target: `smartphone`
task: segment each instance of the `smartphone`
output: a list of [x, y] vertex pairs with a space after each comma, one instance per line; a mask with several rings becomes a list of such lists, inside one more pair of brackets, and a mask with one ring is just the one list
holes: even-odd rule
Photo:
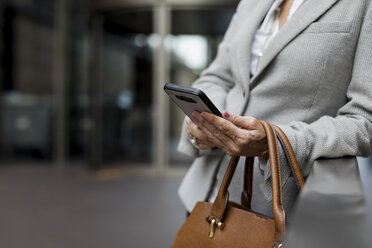
[[190, 119], [195, 122], [194, 118], [192, 116], [192, 112], [196, 111], [199, 112], [209, 112], [214, 114], [222, 118], [222, 116], [220, 112], [207, 96], [205, 93], [200, 90], [195, 88], [187, 87], [169, 83], [166, 83], [164, 87], [165, 91], [169, 96]]

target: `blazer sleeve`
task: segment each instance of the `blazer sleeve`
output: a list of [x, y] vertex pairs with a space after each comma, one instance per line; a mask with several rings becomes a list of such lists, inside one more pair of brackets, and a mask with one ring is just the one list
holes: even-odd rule
[[372, 152], [372, 48], [371, 44], [372, 36], [372, 8], [370, 3], [365, 14], [363, 23], [360, 30], [359, 37], [354, 59], [353, 70], [350, 83], [347, 92], [347, 96], [348, 102], [338, 110], [336, 117], [324, 116], [312, 123], [308, 124], [303, 122], [295, 121], [291, 122], [287, 125], [280, 125], [290, 140], [303, 171], [304, 175], [308, 174], [315, 160], [319, 158], [337, 158], [347, 156], [369, 156]]
[[[246, 0], [242, 0], [238, 5], [237, 10], [233, 16], [231, 21], [222, 41], [219, 45], [217, 55], [213, 62], [209, 66], [209, 67], [202, 72], [200, 78], [193, 83], [192, 87], [198, 88], [205, 92], [206, 94], [216, 106], [220, 110], [225, 109], [225, 102], [226, 96], [229, 91], [235, 84], [231, 70], [231, 55], [230, 53], [232, 42], [238, 32], [240, 26], [239, 23], [242, 19], [241, 15], [245, 11], [241, 10], [245, 7]], [[178, 151], [193, 157], [209, 154], [213, 150], [207, 151], [201, 151], [193, 147], [189, 141], [187, 135], [187, 126], [184, 120], [182, 128], [180, 140], [178, 146]]]

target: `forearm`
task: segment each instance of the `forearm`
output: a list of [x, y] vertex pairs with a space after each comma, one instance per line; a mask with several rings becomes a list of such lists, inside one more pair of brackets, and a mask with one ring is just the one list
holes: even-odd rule
[[292, 145], [302, 170], [305, 175], [308, 174], [314, 161], [319, 158], [338, 158], [348, 156], [369, 156], [372, 152], [372, 124], [371, 120], [361, 116], [338, 116], [335, 118], [325, 116], [310, 124], [302, 123], [304, 122], [292, 122], [287, 125], [279, 125], [287, 135]]

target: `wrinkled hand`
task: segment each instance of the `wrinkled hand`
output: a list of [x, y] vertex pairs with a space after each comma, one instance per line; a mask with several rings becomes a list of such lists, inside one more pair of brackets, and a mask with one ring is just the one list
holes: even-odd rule
[[197, 140], [198, 145], [197, 145], [200, 150], [207, 150], [216, 147], [216, 146], [214, 143], [210, 142], [206, 133], [205, 133], [200, 129], [198, 127], [190, 118], [186, 117], [186, 122], [188, 126], [187, 133], [190, 138], [195, 137]]
[[202, 113], [194, 112], [193, 116], [196, 121], [196, 126], [189, 118], [188, 123], [188, 134], [194, 136], [198, 139], [199, 147], [201, 149], [209, 149], [214, 147], [218, 147], [224, 150], [224, 152], [231, 156], [264, 156], [268, 154], [268, 149], [265, 130], [259, 121], [253, 117], [245, 116], [238, 116], [223, 112], [223, 118], [217, 116], [213, 114], [205, 112]]

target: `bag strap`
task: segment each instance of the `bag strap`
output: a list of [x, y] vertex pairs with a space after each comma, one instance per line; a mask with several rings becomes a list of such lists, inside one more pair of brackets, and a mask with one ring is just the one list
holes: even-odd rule
[[271, 174], [272, 192], [272, 206], [275, 225], [275, 232], [276, 240], [279, 241], [281, 240], [285, 230], [285, 213], [284, 209], [282, 205], [282, 194], [281, 181], [280, 168], [279, 153], [277, 141], [274, 129], [268, 122], [264, 121], [260, 121], [266, 132], [269, 153]]
[[241, 195], [241, 204], [245, 207], [249, 209], [251, 209], [251, 203], [253, 188], [253, 175], [254, 161], [254, 157], [246, 157], [245, 161], [244, 172], [244, 180], [243, 191]]
[[302, 174], [301, 169], [297, 160], [294, 152], [290, 142], [289, 141], [287, 137], [280, 127], [276, 126], [277, 125], [272, 125], [278, 138], [278, 139], [282, 146], [286, 156], [289, 162], [292, 173], [296, 181], [297, 187], [298, 185], [299, 190], [302, 190], [305, 182]]
[[[285, 227], [285, 214], [284, 210], [282, 206], [282, 197], [281, 180], [279, 164], [279, 159], [278, 146], [276, 138], [274, 129], [270, 124], [265, 121], [260, 121], [266, 133], [269, 153], [271, 173], [272, 193], [272, 205], [275, 227], [275, 232], [276, 240], [281, 240]], [[235, 156], [231, 158], [223, 179], [216, 198], [212, 205], [212, 208], [210, 214], [206, 219], [212, 223], [216, 223], [218, 227], [223, 227], [223, 223], [228, 207], [228, 187], [230, 184], [237, 165], [240, 158]]]
[[[297, 185], [300, 191], [301, 191], [304, 185], [304, 179], [299, 165], [292, 147], [287, 137], [280, 127], [273, 125], [272, 126], [279, 141], [282, 147], [289, 162], [292, 173], [295, 179]], [[246, 157], [244, 173], [244, 186], [243, 191], [241, 197], [241, 204], [245, 207], [250, 209], [251, 205], [252, 192], [253, 178], [253, 162], [254, 158], [250, 157]]]

